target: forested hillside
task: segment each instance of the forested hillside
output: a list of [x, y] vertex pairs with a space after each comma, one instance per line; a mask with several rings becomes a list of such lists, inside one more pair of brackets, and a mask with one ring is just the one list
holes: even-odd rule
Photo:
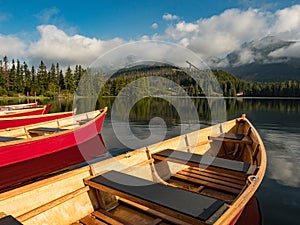
[[[31, 69], [26, 62], [20, 63], [20, 61], [12, 59], [10, 62], [5, 56], [0, 62], [0, 96], [15, 96], [28, 94], [33, 95], [55, 96], [61, 93], [66, 94], [72, 94], [77, 90], [77, 95], [87, 95], [116, 96], [127, 85], [137, 79], [148, 76], [161, 76], [171, 80], [182, 87], [189, 96], [205, 96], [204, 92], [198, 85], [196, 81], [190, 76], [193, 72], [187, 73], [183, 70], [169, 65], [142, 65], [117, 71], [111, 78], [106, 81], [102, 74], [92, 75], [88, 68], [84, 68], [80, 65], [76, 65], [75, 68], [68, 67], [64, 72], [60, 67], [59, 63], [53, 64], [48, 69], [42, 60], [38, 68], [31, 66]], [[233, 75], [221, 70], [213, 70], [211, 71], [215, 76], [220, 86], [224, 96], [229, 97], [241, 96], [258, 97], [300, 97], [300, 81], [270, 82], [252, 82], [239, 79]], [[210, 86], [211, 93], [217, 93], [216, 83], [211, 84], [207, 79], [201, 78], [201, 73], [206, 74], [208, 71], [193, 71], [199, 75], [200, 82], [204, 88]], [[171, 88], [169, 94], [176, 95]], [[100, 91], [94, 92], [104, 85]], [[81, 85], [77, 88], [80, 81]]]
[[3, 60], [0, 60], [0, 96], [12, 96], [20, 94], [26, 94], [35, 95], [33, 94], [39, 95], [52, 96], [62, 92], [65, 93], [73, 93], [76, 89], [78, 83], [84, 72], [84, 69], [80, 65], [76, 65], [74, 69], [68, 67], [64, 73], [60, 68], [58, 62], [55, 66], [53, 63], [48, 70], [46, 66], [42, 60], [37, 70], [33, 65], [30, 69], [26, 62], [20, 63], [20, 61], [12, 59], [10, 63], [7, 58], [8, 57], [4, 57]]

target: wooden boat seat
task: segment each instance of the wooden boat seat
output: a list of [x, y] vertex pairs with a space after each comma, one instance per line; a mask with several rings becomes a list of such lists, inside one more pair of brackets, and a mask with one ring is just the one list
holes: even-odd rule
[[252, 140], [247, 136], [243, 134], [225, 133], [218, 136], [208, 136], [208, 139], [211, 140], [220, 141], [236, 143], [247, 144], [252, 144]]
[[203, 222], [199, 223], [199, 220], [204, 221], [213, 215], [224, 203], [223, 201], [184, 190], [165, 185], [140, 178], [112, 170], [85, 181], [87, 182], [85, 183], [92, 187], [118, 196], [151, 208], [155, 207], [155, 209], [171, 216], [179, 218], [190, 218], [186, 220], [192, 224], [202, 224]]
[[22, 223], [20, 223], [20, 222], [10, 215], [8, 216], [6, 216], [0, 219], [0, 225], [22, 225]]
[[250, 167], [250, 164], [245, 162], [238, 161], [227, 159], [215, 157], [196, 154], [171, 149], [167, 149], [156, 153], [152, 155], [153, 158], [159, 160], [166, 160], [174, 162], [183, 163], [184, 163], [191, 166], [195, 166], [199, 167], [199, 165], [201, 165], [220, 168], [234, 171], [238, 172], [247, 173]]
[[12, 137], [0, 136], [0, 142], [8, 142], [18, 140], [22, 140], [22, 138], [14, 137]]
[[81, 125], [86, 123], [92, 120], [89, 118], [86, 119], [78, 120], [76, 121]]
[[48, 134], [64, 131], [69, 129], [56, 128], [42, 127], [38, 127], [36, 128], [30, 129], [27, 131], [31, 134]]

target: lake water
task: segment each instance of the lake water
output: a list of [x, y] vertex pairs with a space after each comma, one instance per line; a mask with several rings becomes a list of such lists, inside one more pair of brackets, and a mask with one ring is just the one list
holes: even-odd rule
[[[244, 113], [257, 129], [263, 139], [267, 152], [268, 159], [266, 174], [263, 181], [256, 194], [259, 203], [263, 218], [263, 224], [268, 225], [294, 225], [299, 224], [300, 200], [300, 99], [247, 99], [225, 99], [226, 112], [225, 119], [229, 119], [237, 117]], [[130, 136], [127, 140], [131, 143], [138, 138], [146, 141], [141, 143], [158, 141], [163, 134], [166, 139], [194, 129], [195, 128], [182, 120], [180, 113], [176, 112], [176, 107], [171, 106], [166, 100], [151, 98], [139, 102], [132, 107], [128, 114], [129, 119], [128, 122], [119, 122], [112, 126], [112, 121], [110, 113], [108, 113], [102, 132], [102, 137], [109, 153], [113, 155], [117, 155], [130, 150], [126, 144], [118, 139], [118, 136], [126, 137], [127, 133], [122, 128], [129, 126], [134, 136]], [[213, 113], [205, 99], [193, 99], [193, 102], [198, 112], [199, 120], [201, 127], [208, 126], [211, 122], [212, 116], [206, 114]], [[61, 99], [49, 102], [53, 104], [51, 112], [72, 110], [72, 100]], [[99, 107], [107, 106], [112, 110], [114, 98], [106, 98], [97, 103]], [[154, 117], [159, 117], [162, 119], [152, 120], [152, 128], [149, 129], [149, 120]], [[126, 113], [126, 105], [117, 109], [122, 112]], [[166, 124], [165, 129], [166, 133], [160, 129], [162, 124]], [[151, 137], [151, 130], [156, 131]], [[115, 130], [119, 130], [117, 136]]]

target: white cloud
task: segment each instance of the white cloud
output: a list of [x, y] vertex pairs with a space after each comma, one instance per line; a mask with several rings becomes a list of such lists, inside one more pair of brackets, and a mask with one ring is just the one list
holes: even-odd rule
[[[179, 21], [179, 17], [168, 13], [163, 15], [163, 19], [167, 21], [173, 21], [174, 23], [168, 26], [163, 34], [156, 34], [152, 36], [141, 35], [137, 40], [159, 40], [172, 42], [188, 48], [203, 58], [214, 56], [222, 57], [231, 52], [240, 49], [241, 44], [254, 40], [258, 40], [268, 35], [272, 35], [287, 40], [299, 40], [300, 34], [300, 5], [293, 5], [295, 6], [279, 10], [273, 13], [250, 8], [248, 10], [230, 9], [209, 18], [201, 18], [195, 21], [188, 22], [184, 21]], [[1, 54], [16, 58], [22, 57], [34, 65], [39, 64], [41, 59], [45, 62], [54, 63], [58, 62], [62, 65], [69, 65], [80, 64], [86, 67], [99, 56], [116, 47], [122, 44], [129, 43], [131, 41], [125, 41], [120, 38], [116, 38], [109, 40], [101, 40], [80, 35], [73, 31], [74, 35], [70, 35], [66, 33], [66, 29], [62, 30], [53, 25], [42, 25], [37, 28], [40, 34], [40, 38], [27, 46], [25, 42], [15, 36], [9, 35], [0, 35], [0, 44]], [[270, 56], [277, 57], [281, 56], [296, 57], [300, 57], [300, 43], [272, 52]], [[253, 61], [254, 53], [244, 50], [240, 55], [240, 63], [249, 63]], [[55, 8], [43, 11], [40, 15], [44, 15], [46, 20], [51, 20], [59, 11]], [[153, 23], [152, 28], [157, 29], [159, 24]]]
[[183, 21], [184, 22], [178, 22], [180, 23], [176, 24], [176, 28], [178, 31], [187, 32], [187, 33], [191, 32], [196, 31], [198, 27], [197, 24], [189, 23], [187, 23]]
[[95, 60], [99, 56], [103, 54], [107, 51], [123, 43], [121, 39], [117, 38], [110, 40], [106, 41], [102, 41], [94, 38], [90, 38], [79, 35], [68, 36], [65, 32], [59, 29], [53, 25], [44, 25], [38, 27], [41, 37], [38, 41], [33, 43], [29, 46], [28, 53], [29, 57], [32, 61], [39, 60], [43, 60], [53, 62], [59, 61], [66, 65], [72, 65], [79, 64], [87, 66]]
[[173, 43], [157, 41], [147, 40], [146, 41], [130, 42], [120, 46], [109, 52], [96, 60], [91, 67], [96, 69], [100, 68], [108, 70], [120, 69], [132, 65], [148, 62], [154, 62], [169, 63], [178, 66], [186, 67], [187, 65], [186, 61], [188, 61], [199, 68], [204, 69], [208, 69], [207, 65], [202, 62], [196, 55], [189, 50], [179, 45]]
[[253, 52], [249, 49], [243, 49], [243, 50], [239, 52], [239, 58], [238, 63], [234, 66], [238, 66], [244, 64], [249, 64], [254, 62], [254, 60], [256, 57]]
[[0, 48], [1, 54], [2, 56], [6, 56], [9, 58], [15, 58], [16, 56], [20, 57], [24, 56], [26, 46], [24, 42], [22, 41], [17, 37], [11, 35], [5, 36], [0, 34]]
[[[207, 57], [212, 55], [219, 56], [223, 56], [232, 51], [239, 49], [242, 43], [257, 40], [269, 35], [273, 35], [286, 40], [299, 40], [300, 34], [300, 5], [295, 5], [291, 7], [279, 10], [274, 13], [257, 9], [250, 8], [247, 10], [233, 9], [229, 9], [218, 15], [215, 15], [209, 18], [201, 18], [194, 22], [180, 21], [173, 25], [169, 25], [164, 34], [159, 36], [155, 34], [155, 39], [174, 41], [194, 51], [202, 57]], [[244, 55], [241, 56], [241, 60], [248, 62], [252, 61], [250, 52], [244, 52]], [[170, 14], [167, 18], [171, 18]]]
[[156, 23], [154, 23], [150, 26], [154, 29], [157, 29], [158, 28], [158, 24]]
[[273, 57], [287, 57], [296, 58], [300, 58], [300, 42], [297, 42], [291, 45], [286, 48], [282, 48], [272, 52], [269, 55]]
[[277, 11], [274, 16], [275, 16], [275, 22], [272, 28], [272, 32], [273, 32], [279, 35], [284, 38], [295, 39], [299, 40], [300, 38], [300, 5], [294, 5], [294, 6], [280, 10]]
[[183, 21], [178, 22], [175, 26], [170, 26], [166, 29], [165, 34], [160, 37], [163, 40], [171, 40], [180, 43], [203, 56], [218, 55], [223, 55], [238, 48], [243, 42], [262, 37], [267, 35], [266, 31], [268, 27], [265, 19], [263, 13], [255, 9], [251, 9], [244, 11], [236, 9], [225, 10], [221, 15], [216, 15], [206, 19], [200, 19], [193, 23], [187, 23]]
[[[275, 180], [279, 183], [283, 185], [294, 187], [300, 187], [300, 177], [299, 175], [300, 171], [299, 152], [298, 150], [300, 146], [299, 141], [300, 135], [289, 132], [278, 132], [276, 129], [272, 131], [269, 130], [264, 132], [264, 130], [261, 131], [264, 136], [265, 141], [269, 144], [270, 148], [268, 150], [268, 169], [269, 177]], [[285, 140], [284, 145], [282, 141], [284, 137], [289, 137], [284, 139]]]
[[173, 15], [169, 13], [165, 13], [167, 14], [164, 14], [162, 18], [165, 20], [170, 20], [168, 21], [177, 20], [180, 18], [176, 15]]

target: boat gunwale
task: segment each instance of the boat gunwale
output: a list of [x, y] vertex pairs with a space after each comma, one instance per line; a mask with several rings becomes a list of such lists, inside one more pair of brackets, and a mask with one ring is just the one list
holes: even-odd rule
[[90, 172], [90, 167], [88, 166], [83, 166], [85, 167], [81, 167], [74, 170], [67, 171], [67, 172], [56, 175], [49, 177], [46, 179], [40, 180], [33, 183], [28, 184], [24, 186], [19, 187], [15, 189], [12, 189], [2, 193], [0, 193], [0, 201], [20, 195], [34, 190], [38, 188], [39, 188], [55, 183], [82, 173], [89, 172]]
[[[235, 200], [221, 216], [215, 221], [214, 225], [219, 225], [228, 224], [236, 218], [240, 213], [259, 187], [259, 186], [263, 179], [266, 169], [266, 163], [267, 159], [266, 152], [263, 142], [259, 134], [256, 129], [250, 121], [243, 116], [242, 117], [215, 124], [211, 126], [178, 136], [156, 143], [134, 150], [128, 153], [126, 153], [116, 156], [119, 160], [125, 158], [132, 157], [136, 154], [144, 154], [148, 149], [151, 154], [153, 154], [162, 150], [160, 147], [162, 145], [166, 145], [168, 144], [186, 137], [186, 135], [190, 136], [199, 133], [206, 133], [211, 131], [220, 129], [221, 126], [226, 128], [226, 124], [234, 123], [231, 128], [235, 126], [237, 122], [242, 121], [246, 122], [251, 128], [251, 132], [257, 137], [258, 143], [260, 146], [260, 156], [261, 158], [260, 163], [257, 167], [257, 171], [255, 175], [250, 175], [251, 179], [248, 178], [249, 184], [240, 194]], [[101, 161], [92, 166], [97, 167], [97, 164], [101, 164]], [[112, 158], [106, 160], [116, 160]], [[130, 165], [129, 167], [134, 167], [134, 165]], [[150, 150], [154, 147], [154, 150]]]
[[248, 180], [249, 184], [243, 191], [229, 207], [218, 219], [214, 224], [215, 225], [219, 225], [230, 224], [230, 222], [234, 221], [238, 215], [242, 212], [247, 203], [251, 198], [259, 187], [263, 179], [266, 169], [267, 157], [265, 148], [262, 140], [259, 134], [256, 129], [250, 121], [246, 118], [242, 117], [243, 118], [240, 118], [250, 125], [251, 129], [251, 132], [253, 132], [255, 136], [258, 140], [260, 147], [260, 156], [261, 158], [260, 163], [257, 168], [258, 168], [257, 173], [254, 175], [249, 175]]
[[[28, 142], [32, 143], [40, 140], [54, 138], [58, 136], [61, 136], [69, 134], [77, 131], [83, 129], [93, 123], [99, 118], [103, 117], [106, 113], [107, 111], [107, 107], [105, 107], [105, 108], [93, 111], [92, 110], [93, 113], [100, 112], [95, 117], [80, 126], [74, 127], [74, 124], [69, 126], [73, 126], [73, 129], [69, 129], [54, 133], [50, 135], [43, 136], [39, 136], [23, 139], [0, 143], [0, 148], [3, 147], [14, 145], [19, 145]], [[7, 131], [12, 131], [20, 129], [27, 129], [25, 128], [33, 125], [31, 123], [30, 125], [22, 126], [13, 128]], [[53, 121], [65, 120], [77, 117], [73, 114], [71, 116], [59, 119], [54, 119]], [[44, 123], [49, 123], [49, 121], [45, 122], [42, 122], [34, 124], [34, 126], [39, 125], [46, 124]], [[86, 114], [87, 113], [81, 113], [83, 114], [77, 114], [79, 115], [77, 116]], [[6, 131], [6, 129], [2, 129], [1, 131]], [[25, 132], [23, 136], [27, 135], [25, 134]]]
[[[16, 117], [10, 117], [6, 118], [4, 117], [0, 117], [0, 124], [2, 120], [3, 121], [8, 121], [12, 120], [10, 121], [17, 120], [23, 120], [25, 118], [27, 119], [45, 117], [52, 117], [56, 115], [61, 115], [65, 114], [72, 113], [72, 111], [67, 111], [69, 112], [60, 112], [47, 114], [37, 115], [22, 116]], [[2, 128], [4, 129], [0, 129], [0, 131], [2, 130], [6, 130], [6, 128]], [[13, 129], [12, 127], [11, 129]]]
[[[235, 122], [236, 123], [241, 120], [247, 123], [250, 127], [253, 134], [257, 139], [260, 148], [258, 152], [260, 158], [257, 162], [257, 169], [253, 175], [249, 175], [247, 182], [249, 182], [246, 188], [241, 191], [240, 195], [238, 195], [232, 204], [226, 204], [228, 207], [224, 213], [223, 213], [212, 222], [214, 225], [233, 224], [232, 222], [236, 220], [257, 189], [262, 181], [266, 170], [266, 165], [267, 159], [266, 150], [263, 143], [261, 138], [258, 132], [250, 121], [244, 117], [231, 120], [198, 130], [185, 134], [178, 136], [144, 147], [135, 150], [131, 152], [122, 154], [118, 156], [111, 158], [82, 167], [82, 171], [90, 171], [90, 177], [83, 178], [85, 180], [105, 172], [101, 165], [109, 165], [110, 160], [116, 160], [116, 158], [120, 159], [120, 160], [132, 157], [143, 154], [145, 154], [145, 158], [146, 160], [146, 153], [147, 149], [152, 154], [155, 152], [163, 150], [160, 147], [166, 146], [170, 143], [179, 141], [187, 135], [196, 135], [200, 136], [200, 134], [207, 133], [214, 130], [214, 128], [218, 128], [227, 124]], [[24, 192], [28, 191], [30, 188], [34, 189], [36, 185], [43, 185], [43, 181], [48, 184], [55, 182], [58, 176], [63, 180], [65, 173], [44, 180], [38, 181], [39, 183], [35, 183], [24, 186], [11, 191], [5, 192], [0, 194], [0, 201], [3, 200], [3, 194], [7, 194], [9, 198], [10, 197], [18, 194], [20, 190]], [[100, 166], [100, 170], [95, 173], [95, 167]], [[136, 165], [131, 163], [127, 169]], [[143, 162], [145, 161], [140, 161], [136, 164]], [[235, 127], [233, 125], [231, 128]]]
[[5, 116], [12, 115], [16, 114], [17, 115], [24, 112], [30, 112], [39, 110], [44, 109], [48, 106], [46, 105], [44, 105], [40, 107], [31, 108], [19, 109], [3, 111], [0, 111], [0, 116]]

